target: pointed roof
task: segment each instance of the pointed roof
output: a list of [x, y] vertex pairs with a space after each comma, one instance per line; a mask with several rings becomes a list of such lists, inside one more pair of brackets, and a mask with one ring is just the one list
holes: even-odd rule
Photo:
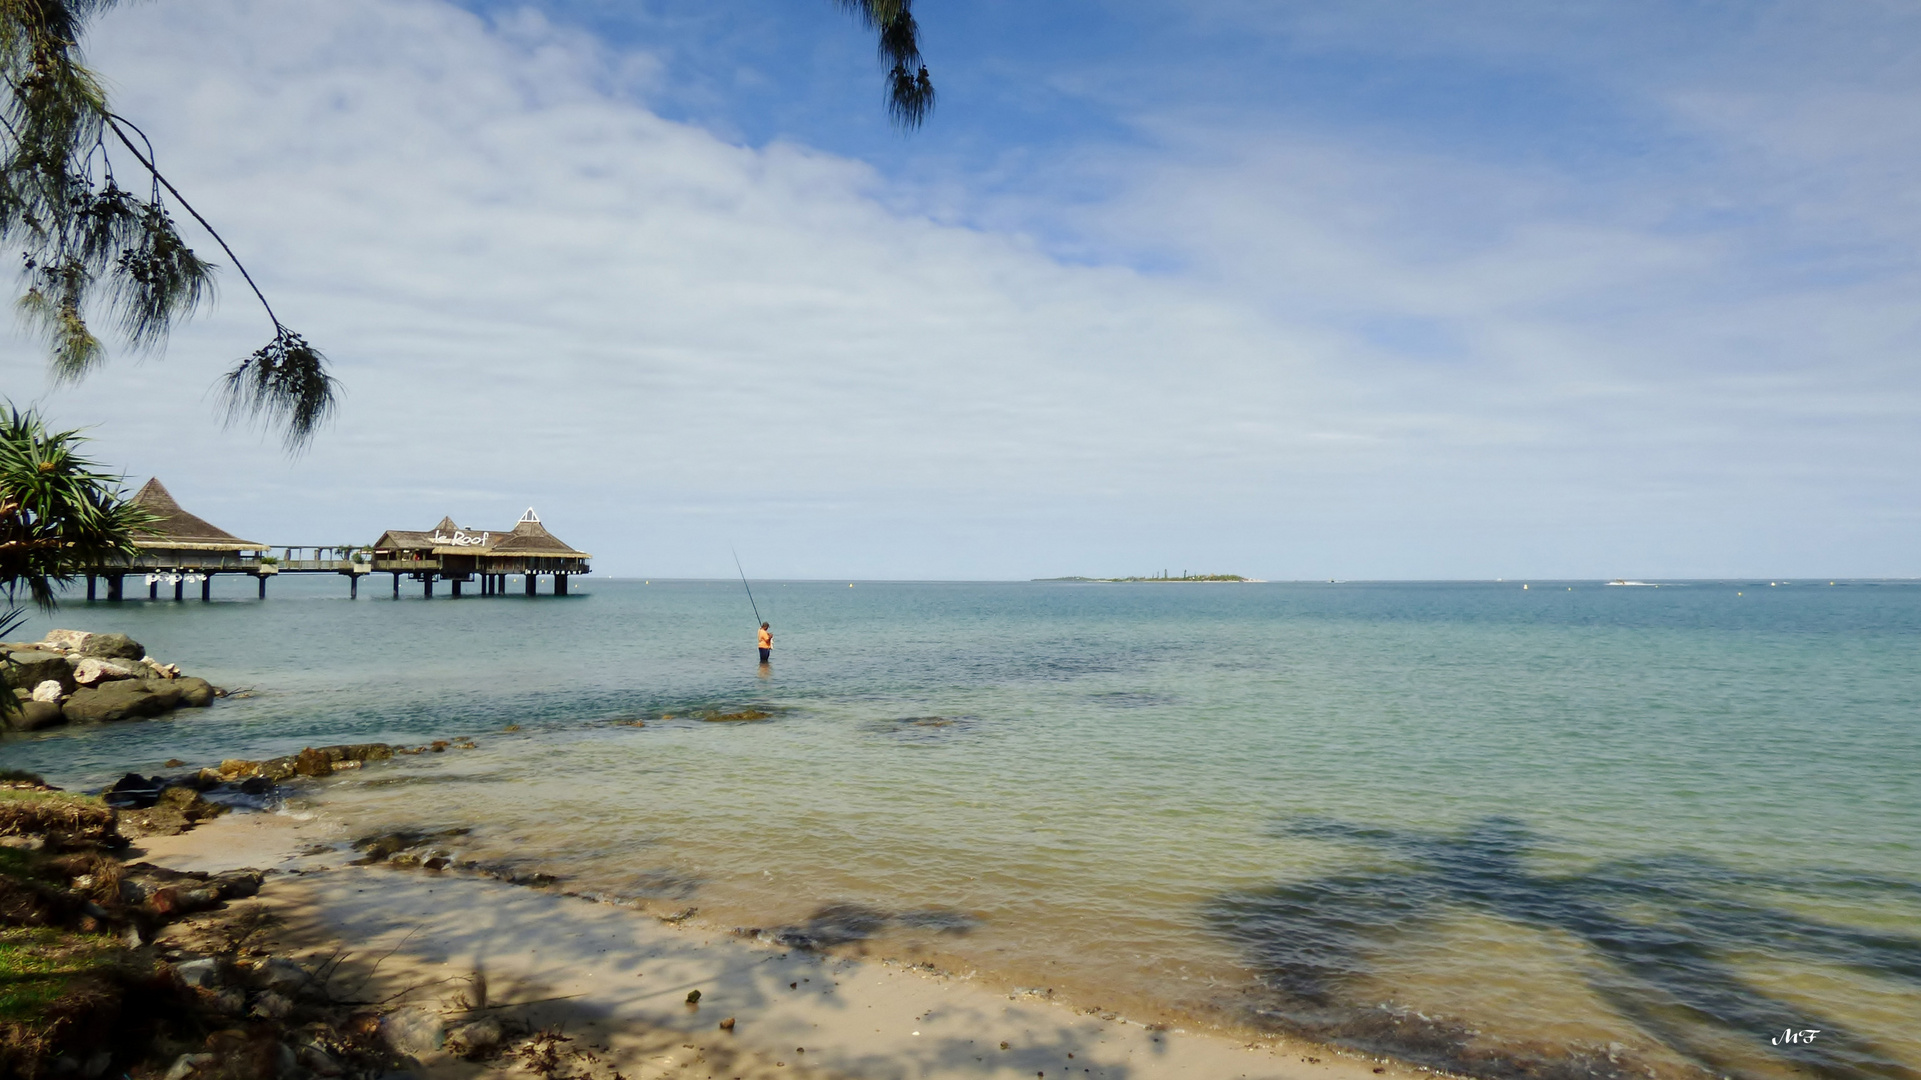
[[589, 558], [588, 554], [573, 549], [547, 530], [530, 507], [507, 536], [492, 546], [492, 551], [498, 553], [518, 553]]
[[152, 514], [155, 520], [135, 534], [136, 542], [145, 548], [213, 550], [249, 550], [264, 549], [267, 545], [242, 539], [184, 510], [156, 477], [150, 479], [135, 495], [131, 502]]
[[434, 529], [424, 531], [390, 530], [382, 534], [374, 546], [379, 550], [431, 550], [438, 554], [462, 554], [466, 555], [509, 554], [552, 557], [592, 558], [589, 554], [575, 550], [546, 530], [534, 510], [530, 507], [510, 531], [499, 532], [459, 528], [450, 517], [444, 517]]

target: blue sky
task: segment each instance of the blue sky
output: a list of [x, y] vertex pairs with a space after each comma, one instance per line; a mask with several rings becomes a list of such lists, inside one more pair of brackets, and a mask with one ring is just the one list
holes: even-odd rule
[[885, 124], [871, 40], [831, 4], [448, 0], [156, 0], [109, 15], [88, 45], [123, 109], [160, 137], [164, 164], [236, 243], [287, 319], [329, 349], [348, 388], [341, 419], [304, 458], [219, 423], [207, 388], [262, 332], [237, 282], [159, 358], [125, 358], [80, 387], [51, 386], [30, 342], [0, 342], [6, 393], [95, 431], [100, 455], [139, 479], [158, 472], [189, 506], [259, 540], [315, 543], [454, 518], [480, 527], [508, 523], [528, 504], [610, 573], [721, 576], [730, 542], [769, 576], [988, 578], [1206, 568], [1285, 578], [1921, 575], [1917, 522], [1921, 12], [1893, 3], [931, 3], [917, 10], [942, 103], [925, 129], [905, 137]]

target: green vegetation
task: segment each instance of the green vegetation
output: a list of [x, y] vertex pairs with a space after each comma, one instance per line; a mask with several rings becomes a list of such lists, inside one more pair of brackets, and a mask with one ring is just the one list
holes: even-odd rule
[[[50, 928], [0, 928], [0, 1026], [30, 1028], [42, 1026], [50, 1016], [70, 1012], [69, 1006], [111, 992], [114, 978], [127, 967], [129, 951], [108, 937], [75, 934]], [[7, 1041], [12, 1032], [0, 1031], [0, 1042]]]
[[[0, 639], [11, 633], [26, 617], [17, 600], [22, 589], [44, 611], [55, 607], [54, 586], [70, 581], [85, 567], [136, 553], [135, 531], [151, 521], [150, 515], [123, 496], [118, 477], [101, 472], [97, 464], [75, 452], [84, 439], [77, 430], [50, 432], [37, 413], [8, 406], [0, 418], [0, 583], [10, 608], [0, 615]], [[0, 692], [0, 715], [14, 711], [19, 705], [12, 692]]]

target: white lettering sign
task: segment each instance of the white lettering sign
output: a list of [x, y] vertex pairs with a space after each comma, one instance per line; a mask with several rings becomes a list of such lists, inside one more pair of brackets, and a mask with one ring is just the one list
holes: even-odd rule
[[484, 532], [477, 536], [458, 530], [450, 537], [437, 532], [429, 537], [436, 545], [461, 547], [470, 546], [488, 546], [490, 533]]

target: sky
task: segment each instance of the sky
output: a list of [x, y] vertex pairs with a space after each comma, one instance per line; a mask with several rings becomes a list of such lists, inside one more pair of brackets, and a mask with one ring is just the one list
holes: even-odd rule
[[299, 456], [259, 429], [224, 424], [215, 384], [271, 328], [230, 268], [215, 306], [178, 329], [162, 355], [117, 355], [81, 384], [55, 385], [33, 340], [0, 333], [0, 392], [92, 435], [91, 453], [135, 484], [158, 474], [187, 508], [247, 538], [275, 544], [368, 542], [385, 528], [508, 527], [528, 506], [611, 576], [720, 577], [734, 547], [754, 577], [996, 579], [1189, 571], [1294, 579], [1921, 576], [1921, 62], [1921, 9], [1902, 3], [1166, 0], [922, 0], [916, 9], [940, 102], [925, 128], [906, 136], [887, 125], [872, 38], [832, 3], [669, 0], [150, 0], [106, 14], [84, 44], [120, 110], [154, 137], [163, 171], [224, 234], [287, 322], [327, 352], [344, 387], [339, 417]]

